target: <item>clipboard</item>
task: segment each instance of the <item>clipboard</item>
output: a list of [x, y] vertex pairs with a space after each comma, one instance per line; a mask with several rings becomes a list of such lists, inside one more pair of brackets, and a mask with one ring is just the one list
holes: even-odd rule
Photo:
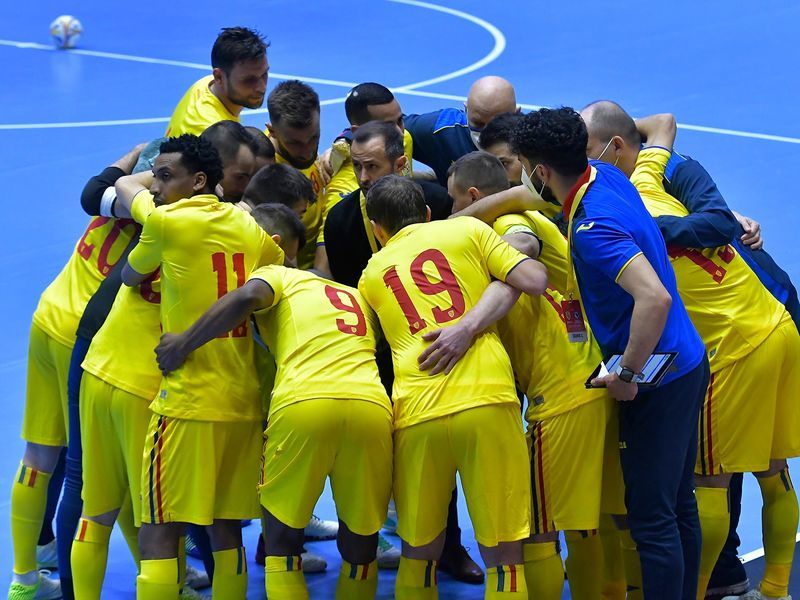
[[[642, 369], [641, 375], [636, 375], [631, 382], [637, 383], [640, 388], [647, 389], [657, 387], [673, 364], [679, 352], [664, 352], [662, 353], [653, 353], [648, 359]], [[588, 378], [585, 383], [586, 389], [595, 389], [596, 386], [591, 386], [591, 381], [597, 377], [601, 377], [615, 370], [622, 359], [622, 354], [615, 354], [601, 362]]]

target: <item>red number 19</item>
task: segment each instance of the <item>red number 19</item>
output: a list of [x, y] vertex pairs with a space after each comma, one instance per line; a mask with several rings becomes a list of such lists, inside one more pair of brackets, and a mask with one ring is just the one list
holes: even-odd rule
[[[410, 272], [413, 281], [422, 293], [431, 296], [446, 292], [450, 300], [450, 305], [446, 307], [435, 307], [431, 310], [433, 318], [438, 325], [457, 319], [465, 313], [465, 299], [457, 280], [448, 261], [441, 251], [434, 249], [422, 251], [411, 263]], [[396, 268], [392, 267], [385, 273], [383, 278], [385, 283], [392, 291], [409, 325], [410, 333], [415, 334], [426, 327], [426, 322], [419, 313], [398, 275]], [[424, 267], [427, 262], [432, 263], [438, 273], [439, 281], [433, 281], [425, 274]]]

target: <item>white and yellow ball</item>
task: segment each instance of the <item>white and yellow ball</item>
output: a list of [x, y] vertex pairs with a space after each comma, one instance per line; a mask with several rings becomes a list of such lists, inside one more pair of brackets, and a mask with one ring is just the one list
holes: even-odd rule
[[58, 48], [67, 49], [75, 47], [83, 31], [82, 25], [80, 21], [71, 15], [63, 15], [56, 18], [50, 25], [50, 33], [55, 44]]

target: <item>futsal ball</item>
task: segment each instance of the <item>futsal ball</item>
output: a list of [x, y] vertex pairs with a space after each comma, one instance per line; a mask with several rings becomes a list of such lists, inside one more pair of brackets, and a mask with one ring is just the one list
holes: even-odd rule
[[70, 15], [63, 15], [56, 18], [50, 25], [50, 33], [56, 46], [63, 49], [73, 48], [79, 39], [83, 31], [81, 21]]

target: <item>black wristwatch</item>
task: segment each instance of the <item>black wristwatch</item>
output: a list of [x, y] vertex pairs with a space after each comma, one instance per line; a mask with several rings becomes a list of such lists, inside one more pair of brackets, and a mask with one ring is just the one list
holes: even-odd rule
[[629, 368], [623, 366], [619, 366], [616, 372], [620, 380], [627, 383], [631, 383], [637, 374], [636, 372]]

